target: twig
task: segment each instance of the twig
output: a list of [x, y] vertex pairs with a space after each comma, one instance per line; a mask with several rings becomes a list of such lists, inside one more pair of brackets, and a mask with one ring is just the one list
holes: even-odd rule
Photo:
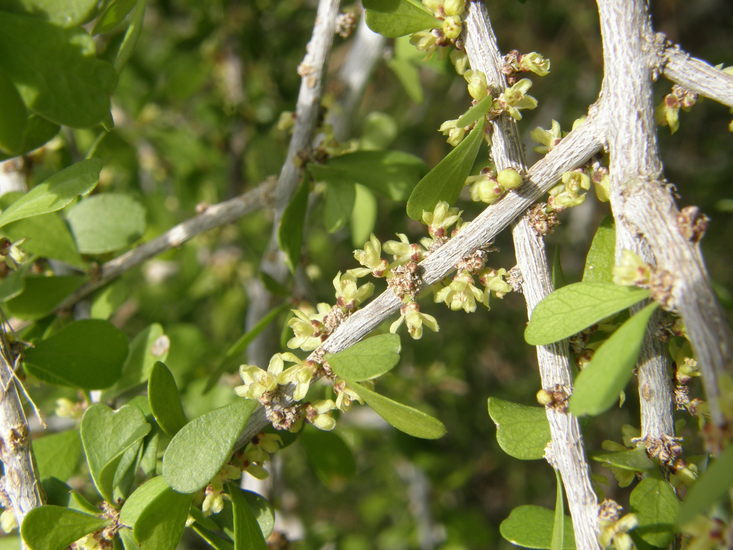
[[598, 0], [604, 55], [604, 76], [600, 109], [610, 154], [611, 202], [615, 218], [645, 238], [657, 262], [657, 269], [669, 272], [671, 279], [667, 289], [672, 307], [681, 314], [701, 369], [713, 423], [721, 429], [726, 423], [719, 401], [718, 377], [733, 363], [733, 339], [722, 310], [712, 289], [697, 242], [682, 235], [678, 221], [679, 213], [668, 185], [663, 184], [662, 169], [657, 147], [651, 84], [651, 78], [656, 62], [644, 38], [651, 35], [646, 4], [643, 0], [629, 0], [625, 2]]
[[680, 48], [679, 44], [672, 44], [665, 42], [662, 35], [657, 34], [650, 41], [658, 46], [657, 53], [661, 57], [659, 65], [662, 69], [662, 75], [686, 89], [712, 99], [733, 109], [733, 76], [711, 65], [703, 60], [693, 57], [687, 52]]
[[112, 280], [147, 260], [172, 248], [177, 247], [203, 232], [232, 223], [245, 215], [271, 203], [271, 194], [275, 185], [274, 181], [265, 181], [255, 188], [240, 196], [217, 204], [206, 207], [205, 211], [173, 227], [160, 236], [133, 249], [103, 264], [99, 270], [99, 274], [64, 300], [57, 309], [68, 308]]
[[[598, 540], [598, 502], [590, 481], [590, 474], [578, 420], [565, 410], [566, 404], [545, 407], [550, 426], [551, 443], [546, 454], [551, 466], [559, 471], [562, 478], [573, 522], [577, 547], [583, 550], [601, 549]], [[522, 287], [529, 317], [537, 304], [554, 290], [543, 239], [532, 229], [525, 214], [515, 225], [512, 231], [517, 261], [522, 275]], [[486, 10], [482, 4], [471, 2], [467, 17], [466, 50], [472, 69], [484, 72], [491, 87], [500, 90], [506, 89], [506, 81], [501, 71], [502, 63], [501, 54]], [[572, 385], [568, 344], [564, 341], [548, 346], [537, 346], [537, 359], [543, 388], [551, 392], [557, 388], [569, 395]], [[497, 171], [512, 167], [523, 173], [526, 169], [526, 163], [518, 136], [517, 124], [509, 117], [505, 115], [493, 123], [491, 154]]]

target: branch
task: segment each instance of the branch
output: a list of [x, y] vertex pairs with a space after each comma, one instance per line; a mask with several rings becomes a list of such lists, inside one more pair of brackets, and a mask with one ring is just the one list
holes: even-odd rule
[[606, 136], [610, 153], [611, 203], [615, 218], [635, 233], [644, 237], [657, 263], [657, 270], [667, 270], [671, 280], [667, 289], [670, 304], [682, 317], [701, 369], [713, 423], [720, 428], [726, 423], [719, 401], [718, 378], [733, 361], [733, 338], [722, 310], [712, 289], [697, 243], [683, 236], [679, 224], [680, 215], [668, 186], [662, 183], [662, 167], [657, 147], [651, 79], [655, 61], [648, 53], [648, 46], [643, 37], [651, 35], [647, 8], [644, 0], [629, 0], [625, 2], [598, 0], [604, 56], [604, 78], [601, 97], [600, 116], [605, 122]]
[[[590, 472], [585, 456], [583, 441], [578, 420], [562, 407], [547, 406], [546, 411], [551, 433], [551, 443], [547, 451], [548, 462], [560, 472], [566, 492], [578, 549], [601, 549], [598, 540], [598, 502], [590, 481]], [[517, 262], [523, 278], [522, 286], [529, 317], [537, 304], [554, 290], [551, 280], [549, 264], [546, 255], [544, 241], [530, 226], [524, 215], [512, 230]], [[491, 87], [497, 89], [506, 89], [506, 81], [501, 71], [502, 58], [487, 12], [482, 4], [471, 2], [467, 18], [466, 49], [472, 67], [485, 73]], [[518, 136], [517, 126], [513, 119], [505, 115], [493, 123], [491, 154], [497, 171], [512, 167], [523, 173], [526, 169], [526, 163]], [[543, 388], [552, 393], [557, 387], [570, 394], [572, 385], [568, 343], [564, 341], [548, 346], [537, 346], [537, 358]]]
[[195, 236], [208, 230], [232, 223], [247, 214], [271, 203], [271, 195], [275, 185], [273, 181], [266, 181], [255, 188], [240, 196], [211, 206], [207, 206], [204, 212], [173, 227], [163, 234], [103, 264], [98, 275], [64, 300], [56, 309], [68, 308], [117, 277], [147, 260], [172, 248], [180, 246]]
[[711, 65], [705, 61], [691, 56], [688, 52], [682, 50], [678, 44], [671, 44], [657, 38], [664, 35], [657, 34], [653, 43], [660, 44], [657, 52], [661, 59], [659, 64], [662, 68], [662, 75], [686, 89], [714, 100], [733, 109], [733, 76]]

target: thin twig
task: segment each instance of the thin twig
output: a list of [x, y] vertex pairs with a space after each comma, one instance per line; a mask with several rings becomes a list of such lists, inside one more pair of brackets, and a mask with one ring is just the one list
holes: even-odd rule
[[[549, 463], [560, 472], [565, 490], [572, 519], [577, 547], [583, 550], [601, 549], [597, 539], [598, 529], [598, 502], [590, 481], [590, 472], [585, 456], [583, 441], [578, 419], [566, 411], [565, 403], [545, 407], [550, 428], [551, 442], [546, 454]], [[532, 229], [525, 214], [515, 225], [512, 231], [517, 261], [523, 280], [522, 287], [529, 317], [537, 304], [554, 290], [543, 239]], [[501, 71], [502, 57], [486, 10], [482, 4], [471, 2], [467, 16], [466, 51], [472, 68], [486, 74], [489, 85], [496, 90], [506, 89], [506, 81]], [[564, 341], [548, 346], [537, 346], [537, 359], [543, 388], [552, 393], [559, 387], [562, 394], [570, 394], [572, 386], [568, 344]], [[526, 163], [518, 136], [517, 126], [513, 119], [505, 115], [493, 124], [491, 155], [497, 171], [512, 167], [523, 173], [526, 169]]]
[[232, 223], [249, 213], [268, 205], [272, 202], [271, 195], [275, 185], [274, 181], [266, 181], [240, 196], [205, 208], [203, 212], [173, 227], [160, 236], [133, 249], [103, 264], [99, 270], [99, 274], [64, 300], [57, 309], [68, 308], [117, 277], [147, 260], [172, 248], [178, 247], [192, 238], [206, 231]]

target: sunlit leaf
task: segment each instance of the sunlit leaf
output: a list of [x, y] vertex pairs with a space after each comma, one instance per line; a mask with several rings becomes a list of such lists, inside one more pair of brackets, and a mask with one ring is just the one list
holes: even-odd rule
[[492, 397], [488, 401], [488, 411], [491, 418], [497, 426], [497, 440], [502, 450], [511, 456], [523, 460], [534, 460], [543, 458], [545, 448], [550, 440], [550, 430], [544, 407], [522, 405]]
[[366, 9], [366, 23], [374, 31], [390, 38], [406, 35], [419, 31], [438, 27], [442, 24], [421, 3], [415, 0], [364, 0], [363, 4]]
[[633, 532], [637, 536], [650, 545], [665, 549], [674, 537], [674, 525], [679, 510], [680, 504], [670, 483], [666, 480], [649, 477], [642, 480], [633, 490], [630, 497], [630, 510], [636, 514], [639, 524]]
[[399, 362], [400, 340], [396, 334], [383, 334], [368, 338], [337, 353], [325, 355], [325, 359], [336, 374], [345, 380], [358, 382], [375, 378], [389, 371]]
[[179, 392], [172, 374], [165, 364], [159, 361], [154, 364], [150, 373], [148, 384], [148, 397], [151, 409], [159, 425], [168, 435], [173, 436], [186, 424], [186, 417], [182, 407]]
[[86, 254], [101, 254], [122, 249], [130, 245], [142, 236], [145, 228], [145, 211], [142, 205], [128, 195], [112, 193], [105, 193], [90, 197], [82, 201], [69, 210], [67, 218], [76, 241], [79, 251]]
[[[554, 521], [554, 514], [552, 510], [540, 506], [530, 505], [524, 505], [513, 509], [509, 516], [500, 525], [500, 532], [503, 538], [515, 545], [526, 548], [551, 550]], [[564, 516], [564, 533], [563, 550], [576, 550], [571, 517]]]
[[613, 269], [615, 262], [615, 229], [613, 217], [606, 217], [601, 222], [592, 240], [586, 259], [582, 280], [585, 282], [596, 282], [611, 283], [613, 280]]
[[32, 441], [32, 446], [38, 468], [40, 478], [54, 477], [62, 481], [66, 481], [76, 473], [82, 456], [82, 450], [79, 432], [75, 429], [71, 429], [37, 438]]
[[246, 497], [245, 491], [237, 487], [230, 484], [228, 487], [230, 496], [232, 500], [233, 512], [234, 550], [267, 550], [268, 546], [266, 542], [260, 527]]
[[492, 95], [488, 95], [479, 101], [464, 113], [456, 122], [456, 127], [465, 127], [470, 125], [477, 121], [488, 112], [492, 105]]
[[108, 524], [109, 520], [90, 515], [85, 513], [59, 506], [45, 505], [31, 510], [26, 516], [21, 529], [22, 537], [33, 550], [63, 550], [72, 543], [87, 534], [100, 529]]

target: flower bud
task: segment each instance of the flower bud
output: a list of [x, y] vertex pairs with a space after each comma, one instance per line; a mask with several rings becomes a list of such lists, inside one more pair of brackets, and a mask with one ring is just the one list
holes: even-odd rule
[[472, 98], [476, 100], [480, 100], [488, 95], [488, 86], [486, 77], [483, 72], [472, 70], [467, 70], [463, 75], [468, 84], [468, 91]]
[[454, 40], [458, 38], [462, 31], [462, 22], [459, 16], [449, 16], [444, 19], [442, 26], [442, 30], [443, 34], [446, 38], [450, 40]]
[[505, 190], [510, 190], [515, 189], [521, 186], [523, 182], [522, 176], [513, 168], [507, 168], [499, 172], [497, 176], [497, 180], [500, 186]]
[[445, 0], [443, 8], [444, 12], [446, 16], [460, 16], [464, 12], [465, 8], [465, 0]]
[[531, 72], [541, 77], [550, 73], [550, 60], [544, 57], [540, 54], [536, 52], [530, 52], [530, 53], [522, 55], [519, 65], [521, 70]]

